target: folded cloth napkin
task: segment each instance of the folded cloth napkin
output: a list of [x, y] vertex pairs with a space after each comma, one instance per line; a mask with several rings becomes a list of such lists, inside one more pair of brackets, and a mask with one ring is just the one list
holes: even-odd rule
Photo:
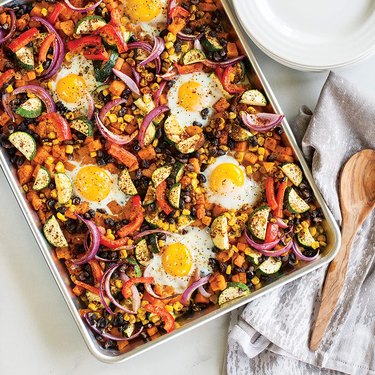
[[[315, 352], [309, 350], [308, 345], [312, 325], [317, 313], [326, 267], [319, 269], [248, 304], [242, 312], [236, 312], [232, 315], [227, 349], [226, 370], [229, 375], [252, 374], [270, 375], [319, 374], [375, 374], [375, 240], [375, 216], [374, 211], [363, 225], [354, 242], [350, 256], [349, 267], [342, 295], [319, 349]], [[307, 107], [302, 107], [298, 116], [292, 127], [307, 159], [312, 164], [312, 172], [318, 186], [337, 221], [341, 224], [341, 217], [337, 189], [340, 168], [357, 151], [368, 148], [375, 149], [375, 101], [362, 93], [353, 85], [338, 75], [331, 72], [322, 90], [314, 115]]]

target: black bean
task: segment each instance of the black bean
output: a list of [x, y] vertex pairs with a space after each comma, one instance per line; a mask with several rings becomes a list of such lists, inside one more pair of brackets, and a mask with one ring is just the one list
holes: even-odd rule
[[66, 210], [67, 212], [67, 207], [63, 206], [57, 208], [57, 212], [62, 213], [60, 214], [65, 214]]
[[49, 199], [47, 202], [47, 206], [51, 209], [53, 209], [55, 206], [57, 202], [57, 201], [53, 199]]
[[203, 119], [207, 119], [209, 112], [209, 108], [205, 108], [201, 111], [201, 115]]
[[198, 181], [202, 183], [204, 183], [208, 180], [206, 178], [203, 174], [199, 173], [197, 177]]

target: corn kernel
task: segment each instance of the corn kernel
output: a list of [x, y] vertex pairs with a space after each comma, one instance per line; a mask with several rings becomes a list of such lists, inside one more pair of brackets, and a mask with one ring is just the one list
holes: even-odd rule
[[185, 215], [190, 215], [190, 210], [186, 209], [183, 209], [182, 214]]
[[152, 323], [157, 323], [160, 319], [160, 317], [156, 315], [154, 317], [153, 315], [150, 319]]
[[96, 311], [97, 310], [97, 306], [93, 303], [89, 303], [88, 306], [89, 309], [93, 311]]
[[73, 120], [74, 118], [75, 117], [73, 112], [69, 112], [65, 115], [68, 120]]
[[134, 315], [130, 315], [129, 320], [130, 323], [133, 324], [136, 322], [136, 319]]
[[9, 93], [13, 92], [14, 90], [12, 85], [8, 85], [6, 88], [6, 92]]
[[175, 54], [175, 50], [173, 46], [171, 49], [170, 47], [167, 51], [169, 55], [174, 55]]
[[53, 189], [51, 192], [51, 197], [55, 199], [57, 198], [57, 193], [56, 189]]
[[120, 289], [120, 287], [121, 289], [123, 285], [121, 280], [117, 279], [115, 282], [115, 286]]
[[64, 222], [67, 221], [66, 217], [62, 214], [59, 212], [57, 214], [57, 218], [62, 221]]
[[110, 240], [115, 240], [115, 236], [111, 233], [109, 234], [108, 235], [107, 233], [106, 238]]
[[253, 172], [253, 170], [252, 165], [251, 167], [250, 165], [246, 167], [246, 174], [249, 176], [251, 176]]
[[170, 32], [166, 35], [166, 41], [169, 42], [175, 42], [176, 40], [176, 35]]
[[68, 154], [72, 154], [74, 150], [74, 149], [72, 145], [67, 145], [65, 149], [65, 153]]
[[319, 246], [323, 247], [327, 246], [327, 243], [323, 241], [322, 241], [318, 243], [321, 245]]
[[29, 189], [27, 185], [25, 183], [22, 187], [25, 192], [28, 192]]
[[259, 147], [258, 150], [258, 154], [260, 155], [264, 155], [265, 153], [265, 149], [263, 147]]
[[72, 202], [71, 198], [65, 205], [67, 208], [71, 207], [72, 203]]
[[319, 241], [326, 241], [326, 236], [324, 235], [319, 235], [317, 239]]
[[76, 206], [72, 204], [69, 208], [70, 213], [71, 212], [75, 212], [77, 207]]
[[42, 8], [41, 13], [44, 17], [47, 16], [48, 12], [49, 11], [45, 8]]
[[229, 274], [227, 275], [231, 274], [232, 269], [231, 265], [228, 265], [226, 269], [226, 274]]
[[181, 52], [184, 53], [188, 51], [189, 50], [189, 46], [186, 44], [185, 44], [181, 46]]
[[161, 58], [165, 60], [168, 59], [169, 55], [168, 52], [164, 51], [161, 55]]
[[181, 311], [183, 307], [183, 305], [178, 301], [173, 304], [173, 309], [177, 312]]
[[147, 301], [142, 301], [141, 306], [143, 307], [147, 305], [148, 304], [150, 303]]
[[320, 245], [319, 241], [314, 241], [311, 246], [313, 249], [317, 249]]
[[167, 50], [173, 47], [173, 43], [171, 42], [167, 42], [165, 45], [165, 47]]
[[53, 164], [54, 160], [55, 159], [51, 156], [50, 156], [46, 158], [45, 163], [49, 165]]
[[134, 116], [129, 114], [125, 114], [123, 118], [125, 122], [131, 122], [134, 118]]
[[104, 96], [108, 96], [109, 94], [109, 90], [108, 89], [104, 89], [102, 92]]
[[237, 117], [236, 113], [232, 112], [230, 112], [228, 118], [232, 120], [236, 118]]
[[64, 164], [62, 162], [58, 162], [55, 167], [56, 172], [60, 173], [64, 173], [65, 169]]
[[264, 159], [264, 155], [259, 155], [258, 159], [259, 161], [263, 161]]
[[259, 284], [260, 283], [260, 279], [256, 276], [254, 276], [251, 280], [252, 284], [255, 285]]
[[[40, 64], [35, 68], [35, 72], [41, 74], [44, 70], [43, 66], [44, 65]], [[49, 85], [50, 81], [49, 83], [48, 81], [48, 87]], [[52, 86], [52, 83], [51, 84]]]
[[117, 116], [114, 114], [110, 114], [108, 117], [111, 123], [113, 123], [117, 122]]
[[127, 313], [125, 314], [124, 315], [124, 319], [125, 321], [129, 321], [129, 319], [130, 315]]
[[263, 286], [261, 285], [263, 284], [259, 283], [255, 285], [255, 290], [257, 290], [261, 288]]
[[120, 253], [120, 258], [124, 259], [127, 258], [128, 255], [127, 250], [123, 249], [121, 251], [120, 249], [119, 255]]
[[90, 157], [95, 158], [97, 156], [97, 152], [93, 151], [94, 152], [90, 152]]
[[258, 137], [258, 143], [261, 147], [262, 146], [264, 145], [264, 141], [265, 141], [264, 137]]
[[301, 224], [304, 228], [308, 228], [309, 227], [309, 223], [306, 221], [302, 221]]
[[173, 306], [169, 305], [166, 305], [165, 307], [167, 311], [173, 313], [174, 309]]

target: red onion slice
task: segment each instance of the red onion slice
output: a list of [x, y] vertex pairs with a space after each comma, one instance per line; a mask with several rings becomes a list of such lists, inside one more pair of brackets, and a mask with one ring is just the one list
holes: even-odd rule
[[271, 242], [260, 244], [255, 242], [249, 234], [245, 231], [245, 233], [244, 231], [245, 237], [249, 245], [250, 245], [259, 252], [266, 251], [273, 249], [280, 241], [280, 239], [276, 239], [276, 240]]
[[89, 93], [87, 94], [88, 102], [88, 110], [87, 117], [90, 121], [92, 118], [94, 113], [95, 107], [95, 103], [93, 98], [91, 94]]
[[128, 49], [142, 49], [148, 52], [151, 52], [153, 48], [147, 43], [145, 42], [133, 42], [129, 44], [128, 45]]
[[167, 111], [169, 111], [169, 107], [165, 106], [160, 106], [155, 108], [145, 116], [142, 122], [139, 132], [139, 146], [142, 148], [146, 147], [145, 146], [144, 142], [145, 138], [145, 135], [149, 126], [150, 125], [154, 118]]
[[100, 110], [99, 115], [99, 119], [103, 122], [106, 115], [113, 107], [126, 103], [126, 100], [121, 98], [119, 98], [109, 102]]
[[200, 293], [201, 293], [203, 297], [208, 298], [210, 298], [212, 294], [207, 292], [204, 288], [202, 284], [198, 289]]
[[[89, 232], [87, 232], [84, 245], [85, 247], [86, 253], [80, 258], [73, 260], [74, 265], [80, 265], [84, 264], [93, 259], [96, 255], [99, 249], [100, 243], [100, 233], [97, 227], [94, 223], [89, 220], [85, 219], [79, 215], [75, 215], [88, 227]], [[89, 247], [88, 245], [88, 238], [91, 237], [91, 242]]]
[[104, 338], [115, 341], [128, 341], [138, 337], [143, 330], [144, 328], [143, 326], [134, 334], [127, 338], [125, 337], [118, 337], [99, 329], [95, 324], [92, 324], [90, 319], [88, 315], [91, 313], [86, 313], [84, 316], [85, 319], [90, 328], [96, 333], [103, 337]]
[[[178, 296], [175, 294], [170, 296], [164, 297], [162, 297], [156, 294], [153, 290], [151, 284], [148, 283], [144, 283], [144, 287], [147, 292], [153, 297], [160, 300], [174, 298], [172, 297]], [[146, 267], [143, 274], [144, 277], [152, 277], [151, 273], [150, 272], [150, 265]]]
[[316, 260], [319, 256], [319, 250], [316, 255], [312, 257], [308, 257], [302, 254], [301, 249], [300, 251], [299, 247], [295, 241], [290, 241], [293, 243], [292, 246], [293, 251], [298, 259], [299, 259], [303, 261], [307, 261], [308, 262]]
[[[177, 37], [182, 40], [188, 41], [192, 41], [199, 40], [203, 34], [194, 35], [192, 34], [186, 34], [180, 31], [180, 32], [177, 33]], [[195, 45], [194, 48], [196, 48]]]
[[289, 251], [293, 244], [293, 242], [291, 239], [286, 246], [278, 250], [273, 251], [262, 250], [258, 250], [260, 253], [266, 256], [275, 257], [280, 256], [288, 251]]
[[5, 8], [4, 7], [3, 12], [8, 12], [10, 16], [11, 20], [11, 23], [9, 28], [9, 32], [4, 37], [4, 33], [1, 37], [0, 40], [0, 45], [4, 43], [10, 39], [14, 34], [16, 30], [16, 18], [14, 10], [9, 8]]
[[203, 64], [209, 67], [214, 69], [218, 67], [220, 67], [225, 68], [231, 66], [240, 61], [244, 59], [245, 57], [246, 56], [242, 55], [235, 58], [228, 60], [220, 62], [215, 62], [211, 60], [205, 60], [204, 59]]
[[93, 10], [98, 6], [101, 4], [102, 0], [100, 0], [95, 3], [94, 4], [87, 7], [82, 7], [84, 8], [79, 7], [75, 7], [69, 0], [64, 0], [64, 1], [68, 8], [72, 10], [80, 13], [84, 12], [88, 12]]
[[284, 117], [284, 115], [267, 113], [250, 114], [242, 111], [240, 114], [243, 122], [249, 129], [254, 131], [261, 132], [265, 132], [271, 130], [279, 124], [280, 124]]
[[158, 58], [163, 51], [165, 47], [165, 44], [163, 39], [159, 37], [155, 37], [154, 41], [154, 45], [152, 50], [149, 56], [138, 65], [142, 66], [146, 65], [150, 62]]
[[159, 105], [159, 100], [162, 93], [166, 85], [167, 81], [162, 81], [159, 86], [159, 88], [154, 94], [154, 103], [156, 107]]
[[277, 218], [276, 221], [277, 225], [281, 228], [285, 229], [289, 227], [288, 226], [281, 218]]
[[188, 305], [191, 297], [192, 293], [201, 286], [202, 286], [208, 282], [211, 275], [211, 274], [208, 275], [195, 282], [188, 287], [183, 294], [181, 299], [181, 303], [184, 305]]
[[169, 234], [167, 235], [172, 234], [172, 232], [164, 230], [158, 229], [154, 229], [150, 230], [147, 230], [140, 233], [139, 233], [132, 238], [137, 239], [150, 235], [151, 234], [160, 233]]
[[138, 73], [137, 70], [133, 67], [131, 67], [132, 73], [134, 77], [134, 80], [137, 86], [139, 85], [141, 78], [139, 71]]
[[95, 115], [95, 120], [98, 128], [103, 137], [119, 145], [124, 145], [129, 143], [138, 135], [138, 131], [133, 132], [131, 135], [118, 135], [112, 132], [107, 128], [105, 127], [103, 123], [100, 119], [98, 114], [96, 112]]
[[114, 68], [112, 70], [114, 74], [126, 84], [131, 91], [137, 95], [141, 95], [141, 94], [137, 85], [135, 81], [127, 75], [124, 73]]
[[168, 71], [162, 75], [158, 75], [158, 77], [164, 80], [169, 81], [176, 77], [178, 73], [176, 69], [172, 66], [168, 69]]
[[168, 1], [167, 14], [167, 24], [168, 26], [171, 20], [170, 13], [171, 15], [171, 10], [177, 6], [177, 1], [175, 0], [170, 0]]

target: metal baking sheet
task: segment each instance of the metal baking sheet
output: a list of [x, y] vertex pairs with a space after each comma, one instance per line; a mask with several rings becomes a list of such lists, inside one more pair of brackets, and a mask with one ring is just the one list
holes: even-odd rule
[[[50, 246], [42, 234], [38, 217], [29, 204], [18, 181], [15, 171], [8, 159], [4, 149], [0, 148], [0, 165], [29, 226], [52, 274], [90, 351], [98, 360], [108, 363], [119, 363], [127, 360], [188, 331], [203, 325], [203, 324], [242, 306], [274, 289], [286, 284], [330, 262], [336, 254], [339, 248], [341, 240], [339, 228], [321, 195], [314, 181], [311, 173], [300, 149], [297, 144], [288, 122], [284, 119], [283, 126], [291, 146], [301, 165], [305, 175], [321, 207], [325, 217], [324, 225], [327, 232], [327, 247], [319, 260], [308, 264], [299, 264], [295, 269], [285, 272], [277, 279], [246, 297], [234, 301], [220, 308], [216, 306], [210, 306], [205, 310], [197, 313], [193, 316], [182, 320], [180, 328], [171, 333], [163, 335], [155, 340], [146, 343], [141, 340], [132, 342], [127, 347], [127, 351], [122, 353], [106, 350], [100, 347], [91, 331], [86, 325], [78, 313], [80, 306], [80, 300], [73, 294], [69, 276], [65, 267], [56, 257]], [[217, 0], [217, 4], [225, 11], [234, 31], [238, 37], [238, 46], [248, 57], [252, 67], [250, 74], [252, 80], [257, 79], [262, 86], [275, 112], [283, 113], [247, 42], [246, 37], [232, 9], [230, 0]], [[0, 1], [0, 5], [11, 4], [15, 1]], [[27, 1], [17, 1], [18, 5]]]

